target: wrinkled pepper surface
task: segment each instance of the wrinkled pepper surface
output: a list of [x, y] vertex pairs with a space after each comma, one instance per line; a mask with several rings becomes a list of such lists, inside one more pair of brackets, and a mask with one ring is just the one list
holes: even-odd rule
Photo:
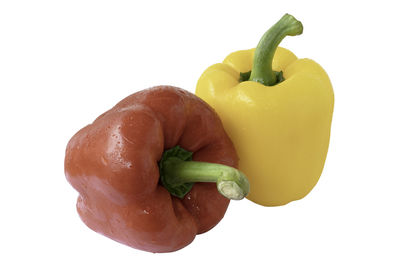
[[248, 192], [249, 188], [247, 180], [244, 175], [233, 167], [237, 167], [238, 159], [233, 145], [224, 130], [221, 121], [212, 108], [196, 96], [186, 91], [170, 86], [160, 86], [144, 90], [127, 97], [74, 135], [67, 145], [65, 161], [65, 173], [68, 181], [79, 193], [77, 209], [82, 220], [91, 229], [117, 241], [135, 248], [152, 252], [168, 252], [177, 250], [189, 244], [197, 234], [208, 231], [222, 219], [229, 204], [229, 199], [242, 199]]
[[199, 79], [196, 90], [196, 94], [210, 104], [219, 115], [228, 134], [232, 140], [240, 158], [239, 169], [247, 175], [252, 188], [247, 198], [264, 206], [277, 206], [302, 198], [310, 192], [317, 182], [322, 172], [329, 144], [331, 123], [334, 103], [333, 89], [328, 76], [321, 66], [309, 59], [299, 59], [289, 50], [277, 46], [287, 34], [291, 36], [301, 34], [303, 30], [302, 24], [291, 15], [287, 14], [264, 34], [256, 49], [245, 50], [232, 53], [223, 62], [209, 67]]

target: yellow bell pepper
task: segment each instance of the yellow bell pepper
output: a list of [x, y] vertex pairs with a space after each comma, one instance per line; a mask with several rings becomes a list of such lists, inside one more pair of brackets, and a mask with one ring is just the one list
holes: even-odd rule
[[247, 175], [252, 189], [247, 198], [256, 203], [266, 206], [278, 206], [305, 197], [316, 184], [322, 172], [328, 150], [334, 102], [333, 88], [328, 76], [321, 66], [309, 59], [298, 59], [292, 52], [277, 46], [286, 35], [292, 36], [301, 34], [303, 29], [302, 24], [291, 15], [287, 14], [264, 34], [256, 49], [245, 50], [232, 53], [222, 62], [208, 68], [199, 79], [196, 89], [196, 94], [211, 105], [219, 115], [227, 132], [234, 144], [240, 159], [239, 169]]

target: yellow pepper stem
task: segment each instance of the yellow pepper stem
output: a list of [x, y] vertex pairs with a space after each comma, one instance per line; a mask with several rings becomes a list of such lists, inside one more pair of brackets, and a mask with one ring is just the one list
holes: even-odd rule
[[278, 46], [283, 39], [287, 36], [293, 36], [300, 35], [303, 31], [303, 27], [301, 22], [297, 20], [291, 15], [285, 14], [282, 18], [267, 31], [262, 37], [255, 51], [253, 65], [249, 80], [258, 82], [263, 84], [267, 86], [272, 86], [278, 83], [280, 78], [279, 77], [283, 73], [278, 73], [272, 70], [272, 63], [275, 52]]

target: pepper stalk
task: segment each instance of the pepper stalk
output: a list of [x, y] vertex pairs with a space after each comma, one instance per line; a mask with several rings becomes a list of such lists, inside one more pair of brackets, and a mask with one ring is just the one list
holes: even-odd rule
[[240, 171], [232, 167], [220, 164], [204, 162], [192, 161], [192, 153], [177, 146], [164, 152], [163, 156], [159, 164], [161, 181], [162, 185], [173, 195], [182, 198], [190, 191], [194, 183], [199, 182], [215, 182], [219, 193], [227, 198], [235, 200], [242, 200], [249, 192], [249, 183], [245, 175]]
[[286, 14], [263, 35], [256, 48], [253, 61], [252, 71], [248, 80], [258, 82], [268, 86], [272, 86], [283, 80], [282, 72], [277, 72], [272, 70], [272, 62], [276, 50], [281, 41], [287, 36], [294, 36], [302, 34], [303, 30], [302, 23], [289, 14]]

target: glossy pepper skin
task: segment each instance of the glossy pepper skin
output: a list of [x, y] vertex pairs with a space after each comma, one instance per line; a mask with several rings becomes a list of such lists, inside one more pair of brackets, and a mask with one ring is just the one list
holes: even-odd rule
[[159, 182], [159, 173], [158, 162], [165, 150], [178, 145], [193, 153], [193, 160], [211, 162], [236, 167], [239, 162], [233, 144], [227, 136], [217, 115], [205, 102], [189, 92], [170, 86], [158, 86], [130, 95], [74, 135], [67, 145], [65, 161], [65, 173], [68, 181], [79, 193], [77, 204], [78, 213], [85, 224], [95, 231], [126, 245], [139, 249], [152, 252], [169, 252], [177, 250], [189, 244], [199, 234], [208, 231], [222, 219], [230, 201], [218, 193], [214, 183], [196, 183], [188, 194], [182, 199], [172, 196]]
[[[329, 145], [331, 123], [334, 103], [333, 89], [328, 76], [321, 66], [309, 59], [298, 59], [293, 53], [286, 49], [277, 47], [276, 52], [272, 51], [272, 70], [278, 72], [282, 71], [284, 80], [279, 83], [269, 86], [256, 81], [246, 81], [240, 82], [240, 74], [253, 70], [255, 49], [245, 50], [232, 53], [222, 62], [209, 67], [202, 75], [197, 83], [196, 94], [207, 102], [216, 110], [222, 121], [225, 129], [234, 144], [240, 159], [239, 169], [247, 175], [252, 189], [247, 198], [259, 204], [266, 206], [278, 206], [302, 198], [310, 192], [317, 182], [322, 172]], [[302, 23], [294, 25], [299, 27], [296, 34], [302, 33]]]

